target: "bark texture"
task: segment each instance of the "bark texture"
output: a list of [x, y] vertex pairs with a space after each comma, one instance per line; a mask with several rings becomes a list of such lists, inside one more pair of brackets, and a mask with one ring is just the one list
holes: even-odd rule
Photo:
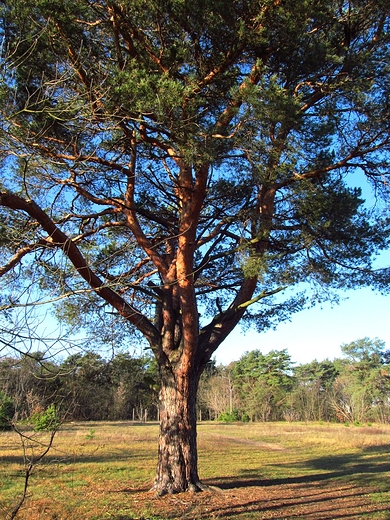
[[199, 479], [197, 464], [196, 400], [198, 377], [191, 378], [191, 372], [187, 366], [174, 373], [173, 371], [165, 368], [161, 370], [160, 411], [160, 425], [157, 472], [153, 488], [159, 496], [169, 493], [176, 493], [184, 491], [198, 491], [204, 488]]

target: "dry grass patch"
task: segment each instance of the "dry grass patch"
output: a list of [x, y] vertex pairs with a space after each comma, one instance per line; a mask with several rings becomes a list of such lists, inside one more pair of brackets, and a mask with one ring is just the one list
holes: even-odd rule
[[[233, 424], [203, 423], [199, 425], [199, 458], [200, 474], [206, 482], [220, 490], [193, 495], [187, 493], [158, 499], [149, 492], [156, 466], [158, 424], [138, 425], [121, 422], [117, 423], [86, 423], [65, 425], [55, 439], [54, 447], [32, 477], [30, 485], [30, 495], [18, 517], [22, 520], [96, 520], [100, 519], [131, 520], [237, 518], [241, 520], [263, 518], [286, 519], [309, 518], [351, 518], [390, 519], [390, 498], [390, 426], [357, 427], [328, 424], [267, 423], [251, 424]], [[10, 432], [1, 432], [0, 437], [0, 517], [4, 517], [20, 494], [23, 484], [23, 459], [17, 436]]]

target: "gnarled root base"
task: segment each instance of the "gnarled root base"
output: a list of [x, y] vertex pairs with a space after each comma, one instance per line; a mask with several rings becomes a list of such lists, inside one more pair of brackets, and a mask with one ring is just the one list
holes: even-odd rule
[[209, 486], [205, 484], [199, 480], [195, 482], [189, 482], [184, 486], [178, 486], [173, 482], [166, 481], [164, 482], [155, 482], [150, 491], [154, 492], [158, 496], [163, 496], [169, 494], [175, 494], [183, 492], [198, 493], [198, 492], [216, 490], [215, 486]]

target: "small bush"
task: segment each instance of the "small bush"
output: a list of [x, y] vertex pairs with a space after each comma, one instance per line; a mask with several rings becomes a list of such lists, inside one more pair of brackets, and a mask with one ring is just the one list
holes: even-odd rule
[[6, 395], [5, 393], [0, 391], [0, 430], [5, 430], [11, 428], [11, 421], [14, 415], [15, 411], [15, 407], [13, 402], [11, 398]]
[[225, 412], [219, 415], [218, 420], [218, 421], [227, 422], [235, 422], [240, 420], [236, 411], [232, 411], [234, 412]]
[[89, 432], [85, 437], [87, 440], [91, 440], [94, 439], [95, 435], [95, 431], [92, 427]]
[[53, 431], [57, 429], [60, 423], [55, 405], [51, 404], [46, 410], [42, 412], [35, 412], [31, 418], [31, 422], [33, 423], [34, 427], [34, 431]]

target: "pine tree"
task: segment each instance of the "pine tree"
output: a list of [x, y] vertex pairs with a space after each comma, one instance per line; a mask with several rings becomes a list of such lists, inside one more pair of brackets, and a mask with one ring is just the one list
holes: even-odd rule
[[360, 188], [349, 188], [349, 178], [359, 183], [363, 173], [379, 195], [389, 189], [389, 1], [269, 0], [259, 1], [111, 0], [3, 0], [1, 18], [2, 51], [0, 152], [3, 164], [0, 183], [2, 310], [47, 299], [57, 300], [56, 313], [60, 319], [105, 335], [107, 319], [115, 314], [119, 329], [143, 335], [159, 365], [161, 421], [157, 475], [154, 486], [159, 494], [204, 488], [198, 476], [196, 436], [196, 394], [201, 373], [217, 348], [242, 319], [252, 321], [260, 330], [272, 326], [304, 307], [306, 296], [286, 290], [310, 279], [317, 291], [366, 284], [386, 287], [389, 272], [372, 270], [373, 255], [388, 246], [388, 220], [365, 209]]

